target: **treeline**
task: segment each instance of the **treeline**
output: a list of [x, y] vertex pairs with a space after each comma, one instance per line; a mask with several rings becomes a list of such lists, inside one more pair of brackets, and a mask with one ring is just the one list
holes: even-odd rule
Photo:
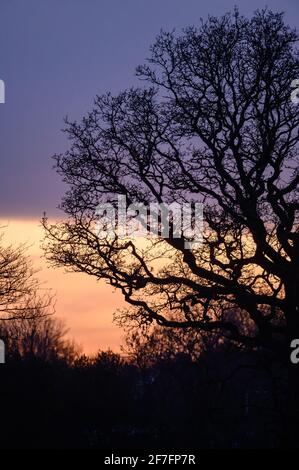
[[[284, 377], [278, 365], [261, 353], [243, 352], [225, 344], [213, 341], [205, 342], [198, 354], [187, 349], [183, 337], [177, 348], [179, 332], [164, 333], [160, 330], [154, 330], [148, 338], [139, 334], [131, 335], [127, 342], [126, 358], [107, 350], [92, 358], [76, 353], [74, 345], [63, 341], [63, 335], [57, 335], [57, 322], [48, 328], [52, 320], [47, 319], [48, 329], [56, 332], [51, 342], [46, 334], [51, 353], [45, 355], [41, 347], [36, 347], [8, 350], [7, 363], [0, 370], [1, 430], [1, 446], [5, 448], [166, 448], [170, 449], [203, 448], [270, 448], [283, 446], [284, 394]], [[37, 342], [43, 341], [40, 334]]]

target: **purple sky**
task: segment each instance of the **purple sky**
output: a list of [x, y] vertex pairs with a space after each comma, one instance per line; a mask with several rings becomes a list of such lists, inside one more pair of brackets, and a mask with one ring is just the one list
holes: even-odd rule
[[[42, 0], [0, 0], [0, 78], [6, 83], [6, 103], [0, 106], [0, 153], [1, 157], [0, 190], [0, 217], [40, 217], [43, 211], [54, 214], [62, 192], [62, 187], [56, 174], [52, 169], [51, 155], [63, 151], [67, 144], [61, 131], [64, 116], [78, 119], [91, 107], [95, 95], [110, 91], [115, 93], [136, 83], [133, 69], [147, 57], [149, 46], [161, 28], [179, 30], [185, 26], [196, 24], [199, 18], [212, 14], [221, 15], [237, 3], [242, 13], [249, 15], [257, 8], [264, 7], [260, 0], [225, 1], [215, 0]], [[299, 15], [298, 0], [267, 0], [267, 6], [277, 11], [285, 10], [287, 22], [294, 26], [298, 25]]]

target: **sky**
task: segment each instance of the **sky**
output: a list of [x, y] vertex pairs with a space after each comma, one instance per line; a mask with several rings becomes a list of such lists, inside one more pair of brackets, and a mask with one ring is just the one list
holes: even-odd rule
[[206, 18], [208, 14], [220, 15], [237, 5], [243, 14], [251, 15], [255, 9], [267, 6], [276, 11], [286, 11], [286, 21], [293, 26], [299, 25], [299, 9], [298, 0], [268, 0], [264, 3], [259, 0], [226, 1], [216, 0], [53, 0], [0, 0], [0, 79], [4, 81], [6, 89], [5, 104], [0, 104], [0, 213], [1, 225], [7, 225], [7, 238], [16, 243], [30, 240], [32, 255], [41, 269], [41, 276], [57, 293], [57, 315], [66, 319], [71, 335], [80, 342], [87, 353], [100, 348], [119, 348], [122, 332], [112, 324], [112, 312], [122, 304], [121, 298], [108, 287], [84, 276], [53, 272], [41, 257], [39, 242], [42, 236], [39, 220], [45, 211], [51, 219], [61, 215], [57, 208], [64, 190], [62, 183], [52, 167], [51, 155], [67, 150], [68, 143], [62, 131], [64, 118], [78, 119], [90, 109], [96, 95], [110, 91], [114, 94], [138, 83], [133, 71], [149, 54], [149, 47], [161, 29], [179, 31], [184, 27], [196, 24], [200, 17]]

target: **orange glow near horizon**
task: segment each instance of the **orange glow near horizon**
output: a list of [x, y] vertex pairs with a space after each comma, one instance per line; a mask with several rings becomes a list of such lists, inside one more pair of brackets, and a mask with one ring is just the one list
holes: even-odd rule
[[115, 291], [103, 281], [98, 281], [86, 275], [78, 273], [65, 273], [64, 268], [59, 269], [50, 267], [44, 258], [40, 246], [43, 235], [43, 230], [38, 220], [20, 219], [7, 220], [1, 219], [0, 225], [3, 229], [4, 236], [3, 243], [17, 245], [25, 243], [28, 247], [28, 253], [32, 259], [35, 268], [39, 270], [37, 277], [43, 282], [43, 287], [52, 289], [56, 296], [56, 314], [57, 318], [64, 320], [69, 331], [68, 336], [73, 339], [81, 346], [84, 353], [89, 354], [95, 354], [99, 349], [104, 350], [111, 349], [118, 352], [122, 343], [123, 331], [113, 324], [113, 313], [119, 308], [124, 307], [124, 301], [120, 293]]

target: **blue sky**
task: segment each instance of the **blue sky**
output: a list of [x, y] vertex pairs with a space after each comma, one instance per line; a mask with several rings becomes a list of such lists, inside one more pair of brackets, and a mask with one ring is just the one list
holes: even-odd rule
[[[95, 95], [110, 91], [114, 93], [137, 83], [133, 69], [147, 57], [150, 45], [161, 28], [168, 30], [175, 28], [179, 30], [186, 26], [197, 23], [200, 17], [205, 17], [209, 14], [219, 15], [238, 5], [242, 13], [249, 15], [257, 8], [261, 8], [266, 5], [258, 1], [182, 0], [15, 0], [0, 0], [0, 78], [6, 83], [6, 103], [0, 106], [0, 153], [1, 157], [0, 188], [0, 216], [8, 218], [27, 217], [40, 218], [44, 210], [50, 215], [54, 214], [63, 190], [59, 178], [52, 169], [51, 155], [63, 151], [68, 145], [61, 131], [64, 116], [78, 119], [91, 107]], [[293, 27], [298, 24], [299, 15], [298, 0], [279, 1], [268, 0], [267, 5], [275, 11], [286, 11], [286, 19]]]

